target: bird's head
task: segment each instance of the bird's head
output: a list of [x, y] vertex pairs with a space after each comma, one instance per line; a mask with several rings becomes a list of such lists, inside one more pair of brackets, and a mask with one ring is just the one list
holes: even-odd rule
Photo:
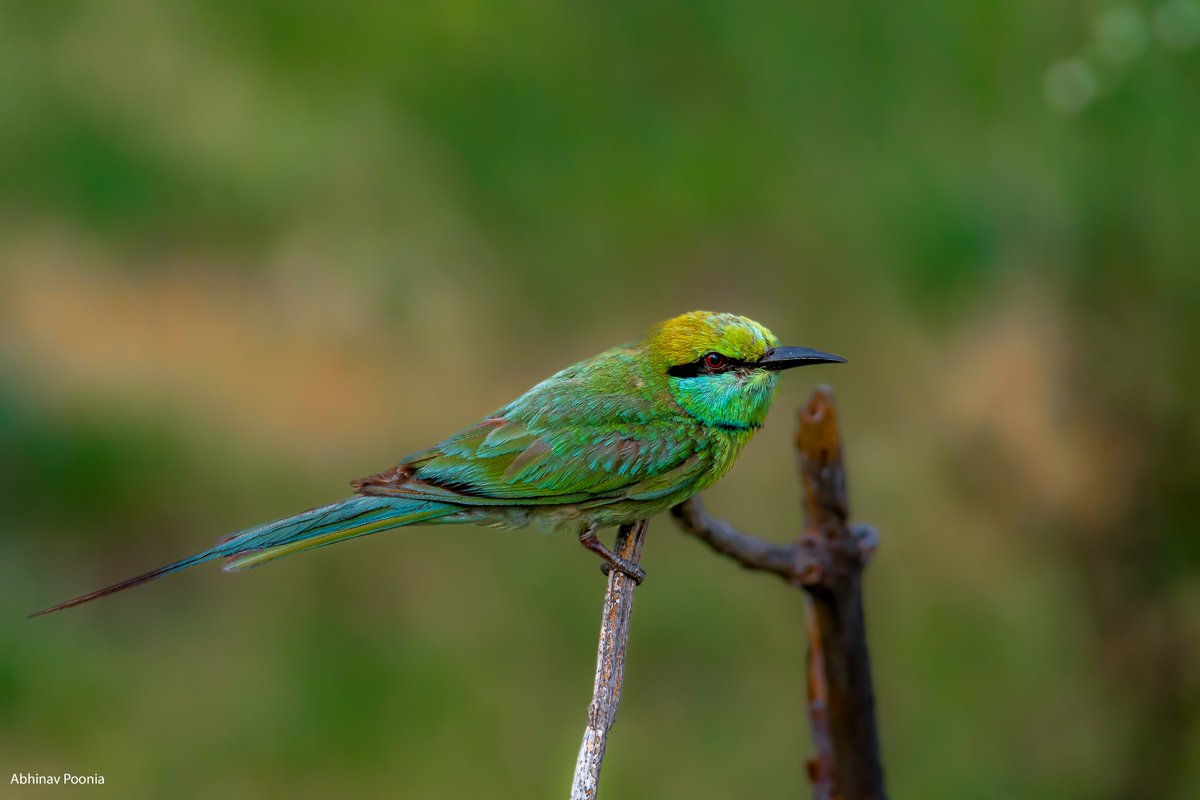
[[771, 403], [779, 372], [785, 369], [813, 364], [846, 361], [838, 356], [802, 347], [780, 347], [777, 339], [767, 328], [748, 318], [732, 314], [694, 311], [660, 323], [650, 330], [643, 341], [653, 367], [665, 373], [668, 388], [675, 399], [688, 413], [708, 424], [735, 430], [752, 430], [761, 426]]

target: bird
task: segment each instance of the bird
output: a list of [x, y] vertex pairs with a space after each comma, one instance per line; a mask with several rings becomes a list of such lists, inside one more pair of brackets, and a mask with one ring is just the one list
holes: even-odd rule
[[243, 571], [285, 556], [392, 529], [412, 525], [474, 523], [508, 530], [535, 524], [543, 529], [573, 531], [584, 547], [601, 557], [605, 571], [616, 568], [640, 584], [645, 575], [641, 567], [611, 551], [597, 536], [599, 530], [645, 520], [706, 489], [727, 473], [745, 445], [764, 423], [782, 370], [808, 365], [846, 362], [842, 357], [806, 347], [783, 347], [768, 329], [745, 316], [695, 310], [653, 325], [639, 338], [569, 366], [536, 385], [508, 405], [429, 448], [412, 453], [390, 469], [350, 482], [355, 494], [343, 500], [225, 536], [211, 548], [159, 568], [35, 612], [32, 617], [73, 607], [215, 559], [227, 559], [224, 572]]

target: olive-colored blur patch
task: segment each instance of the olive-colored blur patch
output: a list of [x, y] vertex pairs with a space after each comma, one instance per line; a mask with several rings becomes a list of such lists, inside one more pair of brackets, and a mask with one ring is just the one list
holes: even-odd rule
[[[245, 276], [205, 269], [202, 263], [180, 259], [164, 270], [137, 272], [96, 268], [94, 255], [64, 246], [27, 248], [8, 258], [16, 265], [0, 275], [0, 351], [8, 364], [52, 403], [75, 409], [93, 402], [112, 402], [127, 408], [174, 409], [264, 445], [305, 450], [312, 444], [367, 439], [372, 432], [417, 428], [433, 407], [446, 405], [429, 382], [408, 380], [414, 367], [443, 387], [456, 377], [441, 373], [431, 354], [410, 351], [401, 335], [379, 323], [367, 298], [351, 283], [328, 274], [297, 284], [258, 274]], [[457, 365], [470, 364], [469, 353], [457, 357]], [[426, 444], [427, 431], [412, 447]]]
[[[948, 439], [960, 443], [963, 461], [991, 465], [1002, 471], [986, 473], [986, 491], [1027, 508], [1034, 503], [1062, 514], [1073, 523], [1089, 527], [1111, 522], [1129, 505], [1140, 463], [1140, 444], [1130, 440], [1129, 432], [1103, 416], [1072, 385], [1071, 347], [1060, 311], [1046, 297], [1051, 288], [1039, 282], [1029, 282], [964, 327], [938, 363], [932, 378], [941, 426], [955, 433]], [[978, 459], [980, 448], [988, 451], [989, 459]]]

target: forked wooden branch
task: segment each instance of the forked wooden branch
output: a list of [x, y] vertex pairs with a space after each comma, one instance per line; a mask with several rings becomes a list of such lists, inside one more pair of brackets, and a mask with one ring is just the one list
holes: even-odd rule
[[[636, 582], [617, 569], [609, 571], [600, 632], [593, 697], [588, 709], [587, 721], [572, 783], [571, 800], [591, 800], [595, 798], [609, 730], [614, 723], [621, 694], [631, 611]], [[632, 525], [620, 527], [614, 549], [616, 554], [637, 564], [640, 559], [647, 522], [643, 520]]]
[[810, 728], [816, 756], [806, 762], [815, 800], [882, 800], [886, 798], [875, 723], [874, 702], [862, 606], [861, 573], [878, 543], [877, 531], [867, 525], [849, 525], [845, 475], [832, 391], [820, 386], [799, 413], [796, 441], [798, 466], [804, 490], [804, 530], [791, 545], [779, 545], [739, 532], [729, 523], [708, 516], [696, 497], [672, 509], [673, 516], [684, 530], [745, 567], [774, 573], [805, 591], [808, 652], [807, 677]]

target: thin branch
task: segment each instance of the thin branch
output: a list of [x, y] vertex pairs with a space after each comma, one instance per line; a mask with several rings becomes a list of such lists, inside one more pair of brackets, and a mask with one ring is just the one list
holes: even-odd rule
[[[695, 537], [715, 551], [730, 558], [749, 570], [771, 572], [794, 584], [804, 586], [818, 586], [828, 566], [816, 539], [805, 534], [792, 544], [781, 545], [739, 531], [729, 522], [709, 515], [698, 495], [671, 508], [670, 512], [682, 530]], [[864, 567], [878, 545], [878, 531], [871, 525], [856, 523], [849, 526], [855, 545], [855, 549]]]
[[694, 496], [688, 500], [672, 508], [671, 513], [683, 530], [701, 540], [717, 552], [734, 560], [747, 569], [771, 572], [791, 582], [805, 583], [815, 577], [813, 570], [818, 568], [807, 552], [790, 545], [780, 545], [740, 532], [726, 521], [709, 516], [698, 496]]
[[797, 460], [804, 491], [804, 530], [791, 545], [780, 545], [739, 532], [727, 522], [709, 517], [696, 497], [672, 509], [675, 519], [685, 531], [746, 568], [771, 572], [804, 589], [808, 648], [807, 677], [809, 723], [816, 756], [807, 762], [815, 800], [886, 800], [874, 713], [874, 701], [862, 608], [861, 573], [878, 544], [878, 533], [869, 525], [850, 525], [845, 473], [832, 391], [823, 386], [814, 391], [805, 407], [800, 410], [796, 438]]
[[[609, 572], [599, 639], [593, 698], [588, 708], [588, 717], [572, 783], [571, 800], [595, 800], [608, 732], [614, 722], [621, 695], [626, 649], [633, 598], [637, 583], [616, 568]], [[647, 522], [643, 521], [620, 527], [614, 549], [616, 554], [637, 564], [640, 559]]]

